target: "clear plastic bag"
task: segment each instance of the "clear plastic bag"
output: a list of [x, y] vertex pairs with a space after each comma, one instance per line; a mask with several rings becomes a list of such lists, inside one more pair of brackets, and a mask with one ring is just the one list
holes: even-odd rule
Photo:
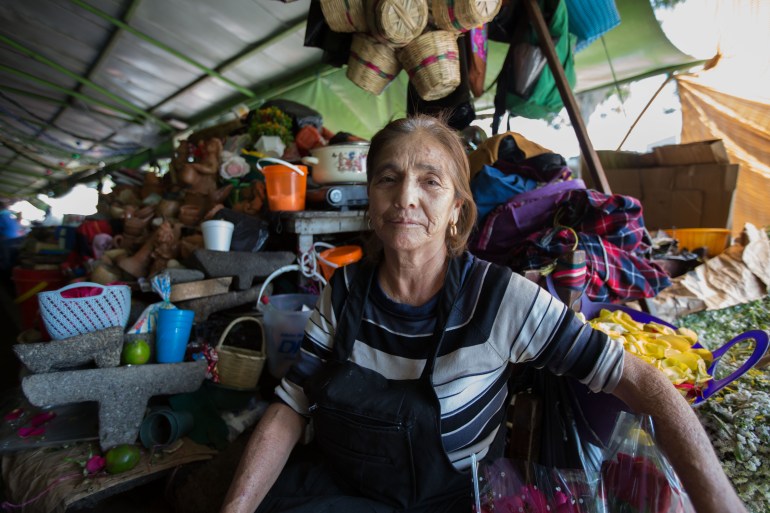
[[693, 506], [671, 465], [656, 443], [651, 417], [622, 412], [618, 415], [612, 435], [606, 449], [600, 471], [549, 467], [533, 463], [503, 458], [490, 462], [483, 461], [474, 467], [475, 512], [488, 513], [696, 513]]
[[647, 415], [636, 415], [623, 411], [618, 418], [606, 452], [602, 468], [602, 496], [606, 504], [608, 513], [696, 513], [692, 504], [672, 466], [655, 441], [652, 419]]
[[177, 307], [169, 301], [171, 292], [171, 282], [168, 273], [163, 272], [156, 275], [151, 279], [152, 290], [161, 296], [162, 300], [161, 302], [154, 303], [146, 307], [132, 327], [126, 331], [127, 334], [135, 334], [152, 333], [156, 331], [157, 325], [158, 311], [161, 309], [174, 309]]
[[601, 488], [599, 473], [573, 469], [559, 469], [503, 458], [490, 463], [482, 462], [479, 467], [478, 475], [477, 500], [473, 510], [485, 513], [605, 513], [603, 500], [598, 492]]

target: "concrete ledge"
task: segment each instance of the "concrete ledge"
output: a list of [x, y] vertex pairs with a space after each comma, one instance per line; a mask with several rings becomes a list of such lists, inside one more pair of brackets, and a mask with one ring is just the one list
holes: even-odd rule
[[122, 327], [117, 326], [64, 339], [38, 343], [19, 344], [13, 345], [13, 350], [21, 362], [33, 373], [45, 373], [84, 365], [93, 362], [100, 368], [117, 367], [120, 363], [120, 358], [123, 345], [123, 336]]
[[90, 369], [31, 375], [22, 379], [22, 390], [30, 403], [39, 407], [90, 401], [99, 402], [99, 435], [101, 448], [105, 450], [120, 444], [131, 444], [136, 441], [149, 399], [153, 396], [197, 391], [205, 377], [206, 360], [172, 364], [154, 364], [98, 369]]

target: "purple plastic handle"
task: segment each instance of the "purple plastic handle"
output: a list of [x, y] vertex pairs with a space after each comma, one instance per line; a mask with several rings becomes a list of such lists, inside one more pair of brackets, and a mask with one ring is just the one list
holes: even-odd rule
[[[712, 352], [713, 360], [708, 369], [709, 374], [713, 376], [720, 358], [733, 346], [744, 341], [755, 340], [755, 347], [752, 353], [741, 366], [725, 378], [710, 381], [705, 388], [702, 395], [693, 402], [693, 406], [699, 405], [727, 385], [740, 377], [757, 363], [766, 352], [770, 344], [768, 334], [760, 330], [751, 330], [737, 336]], [[633, 320], [644, 324], [652, 322], [665, 325], [677, 330], [677, 327], [670, 323], [646, 313], [619, 304], [607, 303], [593, 303], [583, 295], [581, 299], [581, 310], [587, 320], [597, 317], [602, 309], [606, 309], [610, 311], [620, 310], [629, 314]], [[700, 349], [701, 344], [697, 343], [692, 346]]]
[[708, 370], [709, 374], [713, 375], [720, 358], [734, 345], [743, 341], [753, 339], [755, 342], [755, 347], [752, 353], [741, 366], [732, 373], [726, 377], [718, 380], [712, 380], [705, 389], [702, 397], [698, 397], [694, 402], [694, 405], [698, 405], [752, 368], [764, 355], [768, 348], [769, 342], [767, 333], [760, 330], [750, 330], [739, 335], [712, 352], [714, 359], [712, 364]]
[[[720, 359], [730, 349], [737, 344], [749, 340], [755, 340], [754, 351], [739, 368], [726, 377], [718, 380], [711, 380], [705, 388], [702, 395], [693, 402], [693, 406], [698, 406], [711, 396], [733, 381], [740, 377], [754, 366], [766, 353], [770, 344], [768, 333], [761, 330], [750, 330], [735, 337], [712, 352], [713, 360], [708, 369], [708, 373], [713, 376]], [[627, 313], [634, 320], [643, 324], [652, 323], [662, 324], [677, 330], [677, 326], [644, 312], [630, 308], [621, 304], [592, 302], [584, 293], [581, 297], [581, 311], [587, 320], [598, 317], [602, 309], [613, 311], [620, 310]], [[551, 275], [546, 275], [546, 281], [547, 287], [550, 293], [558, 298]], [[692, 347], [701, 348], [701, 344], [697, 343]]]

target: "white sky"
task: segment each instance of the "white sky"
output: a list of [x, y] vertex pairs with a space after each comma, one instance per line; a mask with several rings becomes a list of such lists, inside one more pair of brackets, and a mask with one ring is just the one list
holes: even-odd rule
[[[659, 10], [656, 14], [669, 40], [684, 52], [699, 59], [708, 59], [716, 53], [717, 44], [726, 26], [733, 27], [745, 18], [738, 15], [728, 16], [730, 0], [688, 0], [674, 8]], [[664, 81], [666, 76], [658, 76], [631, 83], [623, 105], [616, 94], [598, 106], [586, 123], [592, 145], [599, 150], [616, 150], [635, 120]], [[672, 81], [659, 94], [631, 133], [621, 149], [629, 151], [645, 152], [657, 145], [679, 143], [681, 128], [681, 111], [675, 85]], [[512, 118], [511, 129], [522, 133], [529, 139], [567, 158], [578, 157], [580, 153], [579, 145], [565, 109], [557, 116], [561, 123], [558, 129], [543, 121], [520, 118]], [[490, 133], [491, 119], [476, 123]], [[733, 4], [746, 4], [746, 1], [733, 0]]]

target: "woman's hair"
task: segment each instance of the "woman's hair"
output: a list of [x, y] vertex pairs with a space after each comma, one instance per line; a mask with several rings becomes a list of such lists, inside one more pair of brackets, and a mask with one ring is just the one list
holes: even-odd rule
[[[445, 119], [423, 114], [417, 114], [392, 121], [373, 136], [367, 158], [367, 183], [371, 184], [373, 170], [381, 158], [382, 152], [393, 142], [401, 138], [419, 134], [427, 135], [440, 145], [449, 156], [448, 169], [455, 191], [455, 198], [463, 200], [456, 226], [457, 234], [453, 237], [446, 233], [447, 249], [450, 256], [459, 256], [466, 248], [468, 239], [475, 225], [477, 212], [470, 187], [470, 169], [464, 145], [456, 132], [446, 124]], [[376, 252], [370, 252], [371, 256], [376, 258]], [[372, 238], [376, 245], [377, 237]]]

